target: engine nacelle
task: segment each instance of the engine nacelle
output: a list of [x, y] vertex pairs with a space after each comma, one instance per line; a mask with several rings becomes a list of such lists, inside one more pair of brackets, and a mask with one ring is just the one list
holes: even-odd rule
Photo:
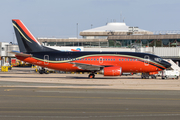
[[104, 76], [121, 76], [122, 74], [122, 68], [120, 67], [104, 67], [104, 69], [99, 72], [102, 74], [104, 74]]

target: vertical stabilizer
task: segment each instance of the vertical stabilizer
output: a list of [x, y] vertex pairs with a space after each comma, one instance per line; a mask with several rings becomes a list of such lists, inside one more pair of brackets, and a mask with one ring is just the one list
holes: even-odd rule
[[41, 46], [41, 45], [31, 33], [21, 21], [17, 19], [14, 19], [12, 20], [15, 32], [19, 47], [21, 53], [22, 52], [30, 52], [43, 51], [43, 46]]

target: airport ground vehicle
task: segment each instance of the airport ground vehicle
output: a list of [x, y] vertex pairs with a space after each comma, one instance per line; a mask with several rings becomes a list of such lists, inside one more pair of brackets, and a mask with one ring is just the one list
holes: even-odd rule
[[105, 76], [121, 76], [123, 72], [140, 73], [144, 73], [144, 78], [149, 78], [151, 72], [155, 72], [163, 70], [171, 66], [171, 64], [163, 60], [158, 56], [151, 54], [147, 53], [129, 52], [90, 52], [92, 51], [87, 52], [81, 51], [83, 52], [71, 51], [60, 51], [46, 47], [40, 44], [36, 39], [20, 20], [16, 19], [12, 20], [17, 39], [20, 50], [20, 52], [14, 51], [12, 53], [16, 54], [17, 59], [42, 67], [42, 73], [45, 73], [44, 68], [48, 68], [62, 71], [77, 72], [91, 72], [88, 77], [90, 78], [94, 78], [96, 73], [98, 72], [104, 75]]
[[171, 78], [178, 79], [179, 77], [179, 71], [177, 70], [165, 70], [161, 72], [163, 72], [162, 76], [163, 74], [162, 78], [165, 79]]

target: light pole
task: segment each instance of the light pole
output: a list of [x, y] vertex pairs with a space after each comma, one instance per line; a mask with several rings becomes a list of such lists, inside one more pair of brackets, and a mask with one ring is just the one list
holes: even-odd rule
[[[77, 40], [78, 38], [78, 22], [77, 24]], [[78, 41], [78, 47], [79, 45], [79, 39]]]
[[77, 24], [77, 39], [78, 37], [78, 22]]

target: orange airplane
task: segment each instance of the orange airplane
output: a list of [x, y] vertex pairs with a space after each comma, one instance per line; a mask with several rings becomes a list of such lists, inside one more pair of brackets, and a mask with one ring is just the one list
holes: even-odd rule
[[151, 54], [146, 53], [130, 52], [100, 52], [80, 51], [82, 52], [74, 51], [60, 51], [46, 47], [46, 46], [41, 45], [31, 33], [20, 20], [16, 19], [13, 19], [12, 21], [14, 28], [19, 47], [20, 51], [21, 52], [13, 51], [12, 51], [16, 56], [18, 60], [24, 61], [30, 63], [34, 65], [40, 66], [43, 68], [42, 69], [38, 72], [42, 74], [47, 72], [44, 68], [48, 68], [61, 71], [78, 72], [90, 72], [89, 77], [90, 78], [94, 78], [96, 73], [98, 72], [104, 75], [105, 76], [121, 76], [123, 72], [139, 73], [143, 73], [141, 77], [147, 79], [148, 79], [150, 75], [152, 78], [157, 78], [152, 74], [170, 67], [172, 65], [171, 64], [165, 61], [158, 56]]

